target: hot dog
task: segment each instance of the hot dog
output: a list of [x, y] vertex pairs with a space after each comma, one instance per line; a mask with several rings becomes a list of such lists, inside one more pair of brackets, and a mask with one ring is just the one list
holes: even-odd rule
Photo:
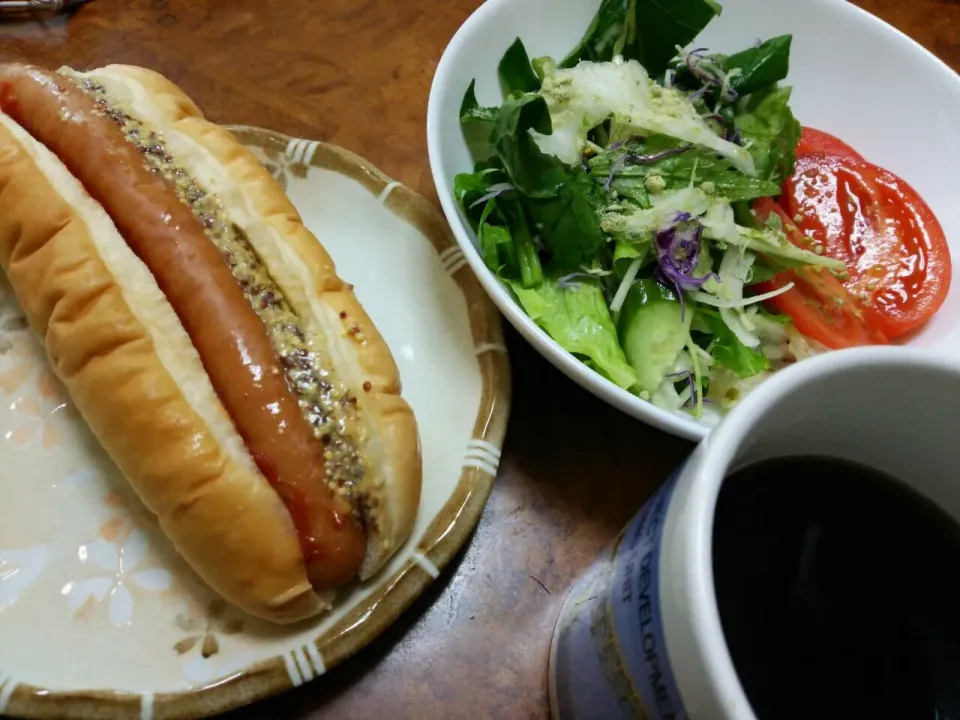
[[[82, 415], [186, 559], [215, 590], [249, 612], [279, 622], [299, 620], [327, 608], [332, 591], [356, 578], [372, 576], [409, 535], [419, 501], [421, 465], [415, 419], [402, 397], [396, 366], [381, 337], [317, 240], [305, 228], [282, 191], [256, 159], [223, 130], [205, 120], [194, 104], [162, 76], [139, 68], [112, 66], [87, 73], [6, 64], [0, 67], [0, 261], [19, 300]], [[120, 374], [134, 366], [138, 371], [127, 392], [100, 392], [104, 365]], [[71, 326], [82, 325], [91, 332], [81, 339]]]

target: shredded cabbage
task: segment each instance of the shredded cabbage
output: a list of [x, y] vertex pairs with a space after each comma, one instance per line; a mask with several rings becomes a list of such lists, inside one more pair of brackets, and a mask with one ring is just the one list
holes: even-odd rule
[[658, 133], [708, 148], [727, 158], [734, 167], [751, 176], [755, 174], [754, 160], [747, 150], [718, 136], [714, 129], [702, 118], [693, 104], [676, 89], [663, 87], [653, 82], [641, 64], [634, 60], [624, 62], [620, 57], [610, 62], [596, 63], [583, 60], [575, 68], [557, 70], [543, 78], [541, 92], [547, 103], [553, 127], [552, 135], [544, 135], [531, 131], [541, 151], [555, 156], [572, 167], [579, 163], [587, 143], [587, 133], [608, 119], [612, 119], [610, 141], [615, 142], [640, 134]]
[[732, 206], [726, 200], [713, 202], [700, 222], [704, 225], [704, 236], [728, 244], [737, 245], [741, 244], [740, 233], [735, 220]]
[[738, 247], [731, 247], [726, 250], [721, 261], [718, 273], [720, 280], [716, 292], [718, 299], [725, 301], [726, 307], [720, 307], [721, 318], [744, 346], [754, 348], [760, 345], [760, 340], [752, 331], [749, 320], [745, 317], [742, 307], [734, 309], [734, 305], [743, 303], [743, 288], [755, 259], [753, 254]]
[[638, 209], [634, 206], [615, 205], [608, 208], [601, 221], [601, 227], [607, 233], [633, 238], [647, 238], [666, 224], [679, 212], [686, 212], [704, 226], [703, 237], [730, 246], [736, 246], [744, 250], [751, 250], [775, 258], [841, 271], [846, 267], [843, 262], [797, 247], [790, 242], [782, 231], [772, 228], [758, 230], [741, 226], [736, 224], [732, 207], [726, 199], [708, 195], [701, 188], [690, 187], [650, 196], [652, 209]]
[[677, 392], [674, 385], [675, 380], [666, 378], [652, 395], [649, 400], [657, 406], [666, 410], [673, 412], [681, 410], [690, 396], [689, 386], [683, 389], [682, 394]]
[[745, 247], [767, 255], [805, 264], [823, 267], [839, 272], [846, 270], [846, 266], [843, 261], [834, 259], [801, 249], [791, 243], [781, 230], [772, 229], [758, 230], [738, 226], [738, 231], [741, 237], [741, 242]]
[[[726, 301], [722, 300], [703, 292], [693, 292], [692, 298], [706, 305], [719, 308], [745, 308], [773, 298], [787, 292], [794, 287], [794, 283], [791, 282], [781, 287], [769, 292], [734, 301]], [[749, 328], [754, 319], [746, 316], [742, 319]], [[749, 329], [755, 329], [755, 326]]]
[[601, 220], [601, 226], [605, 232], [630, 237], [646, 238], [673, 220], [678, 213], [685, 212], [696, 218], [706, 213], [712, 201], [703, 191], [697, 188], [684, 188], [678, 190], [651, 197], [652, 208], [646, 209], [611, 207]]
[[720, 367], [714, 372], [706, 399], [725, 409], [729, 409], [740, 401], [772, 375], [771, 371], [764, 371], [745, 379], [739, 377], [726, 367]]
[[645, 257], [639, 257], [632, 261], [624, 275], [623, 279], [610, 305], [610, 309], [613, 314], [619, 312], [640, 269]]
[[759, 313], [759, 308], [755, 306], [750, 308], [746, 311], [746, 315], [751, 319], [757, 334], [766, 346], [768, 344], [787, 343], [788, 337], [788, 326], [769, 317]]

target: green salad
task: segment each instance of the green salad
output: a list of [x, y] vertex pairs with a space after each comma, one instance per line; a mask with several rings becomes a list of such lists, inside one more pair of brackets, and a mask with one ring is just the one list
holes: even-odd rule
[[604, 0], [582, 40], [565, 58], [530, 57], [518, 37], [497, 66], [505, 98], [498, 108], [479, 105], [472, 82], [464, 97], [459, 116], [475, 159], [474, 171], [455, 177], [455, 195], [476, 233], [479, 253], [526, 313], [561, 346], [617, 385], [665, 409], [702, 415], [706, 403], [725, 410], [773, 371], [823, 349], [796, 331], [788, 317], [768, 312], [762, 302], [791, 288], [789, 283], [764, 291], [782, 270], [817, 265], [841, 275], [844, 264], [789, 243], [778, 214], [761, 223], [751, 209], [753, 200], [778, 196], [783, 182], [792, 173], [800, 126], [789, 106], [791, 89], [778, 84], [788, 75], [791, 36], [776, 37], [729, 56], [690, 45], [722, 8], [710, 0]]

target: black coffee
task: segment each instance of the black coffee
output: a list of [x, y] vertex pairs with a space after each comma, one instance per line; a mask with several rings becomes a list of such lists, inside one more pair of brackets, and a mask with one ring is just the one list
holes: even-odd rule
[[942, 511], [900, 482], [862, 467], [830, 459], [809, 457], [769, 460], [737, 472], [725, 481], [719, 496], [713, 539], [713, 567], [721, 622], [734, 665], [759, 720], [822, 719], [960, 720], [960, 526]]

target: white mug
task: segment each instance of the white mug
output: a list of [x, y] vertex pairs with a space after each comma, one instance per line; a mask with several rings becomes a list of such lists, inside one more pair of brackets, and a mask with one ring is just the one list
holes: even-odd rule
[[736, 673], [725, 642], [715, 597], [711, 546], [715, 505], [724, 478], [746, 465], [782, 456], [821, 456], [854, 462], [903, 481], [960, 522], [960, 362], [915, 350], [885, 347], [835, 351], [804, 361], [777, 374], [751, 393], [702, 443], [624, 529], [608, 551], [582, 576], [566, 598], [552, 641], [549, 674], [551, 708], [554, 720], [638, 718], [653, 720], [757, 720]]

